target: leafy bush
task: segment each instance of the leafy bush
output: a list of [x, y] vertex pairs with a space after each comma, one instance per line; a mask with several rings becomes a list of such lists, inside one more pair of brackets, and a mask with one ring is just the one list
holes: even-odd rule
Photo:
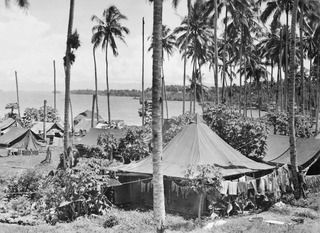
[[39, 194], [37, 193], [42, 179], [42, 175], [38, 173], [34, 170], [28, 170], [18, 176], [16, 176], [10, 179], [8, 183], [6, 193], [7, 191], [7, 196], [9, 199], [14, 198], [18, 196], [25, 196], [33, 200], [34, 200], [39, 198]]
[[79, 153], [79, 157], [90, 158], [99, 158], [103, 159], [107, 158], [107, 156], [104, 151], [104, 149], [100, 146], [88, 146], [81, 144], [79, 144], [75, 146]]
[[240, 114], [238, 112], [223, 105], [216, 107], [210, 107], [206, 109], [203, 115], [204, 119], [211, 128], [214, 131], [225, 141], [234, 148], [238, 150], [243, 154], [250, 157], [259, 158], [259, 159], [263, 157], [265, 153], [267, 135], [268, 131], [267, 125], [262, 121], [258, 120], [246, 119]]
[[[269, 124], [273, 126], [274, 132], [272, 133], [276, 134], [285, 135], [289, 135], [288, 124], [288, 118], [286, 113], [280, 112], [270, 112], [264, 117]], [[308, 137], [312, 136], [313, 132], [312, 131], [312, 118], [301, 115], [296, 115], [295, 118], [295, 124], [296, 136], [304, 138], [304, 137]]]
[[72, 170], [70, 169], [66, 171], [59, 171], [53, 176], [49, 176], [42, 184], [40, 188], [41, 192], [41, 205], [44, 212], [48, 212], [51, 209], [55, 209], [58, 218], [63, 221], [73, 221], [76, 217], [88, 214], [102, 214], [109, 208], [111, 204], [107, 197], [108, 193], [106, 187], [111, 177], [112, 176], [104, 171], [104, 168], [108, 166], [109, 161], [95, 158], [80, 158], [78, 163]]
[[124, 159], [124, 163], [129, 163], [132, 161], [139, 160], [149, 155], [150, 155], [150, 149], [148, 145], [143, 141], [144, 133], [145, 133], [143, 129], [138, 129], [132, 130], [134, 129], [129, 129], [126, 134], [125, 138], [121, 139], [118, 148], [118, 152], [120, 156]]
[[109, 159], [113, 159], [115, 153], [116, 153], [118, 146], [117, 140], [115, 139], [113, 135], [105, 133], [105, 134], [100, 135], [97, 142], [98, 146], [102, 147], [104, 151], [108, 157]]

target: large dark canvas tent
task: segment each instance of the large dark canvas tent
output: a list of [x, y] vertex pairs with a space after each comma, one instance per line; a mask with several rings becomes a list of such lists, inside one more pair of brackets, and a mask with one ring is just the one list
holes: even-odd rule
[[29, 129], [19, 128], [11, 128], [7, 133], [0, 137], [0, 147], [5, 148], [9, 147], [18, 149], [23, 150], [28, 150], [37, 151], [41, 149], [43, 145], [40, 141], [42, 139], [41, 138]]
[[[165, 148], [163, 152], [162, 163], [162, 168], [165, 179], [164, 183], [165, 187], [166, 205], [166, 210], [177, 211], [186, 214], [197, 214], [199, 196], [195, 193], [189, 194], [187, 199], [172, 193], [173, 180], [180, 180], [185, 177], [186, 171], [190, 166], [197, 165], [203, 165], [212, 164], [219, 168], [222, 174], [225, 178], [247, 173], [254, 173], [260, 171], [264, 171], [273, 169], [273, 167], [263, 163], [256, 162], [248, 158], [233, 148], [222, 139], [207, 126], [198, 119], [196, 123], [193, 123], [185, 127], [179, 134], [175, 136]], [[119, 204], [129, 202], [139, 204], [143, 204], [152, 206], [152, 193], [142, 192], [142, 190], [149, 190], [148, 185], [143, 182], [136, 183], [138, 184], [124, 185], [116, 188], [116, 202]], [[152, 157], [150, 156], [138, 162], [120, 166], [115, 169], [119, 171], [120, 182], [128, 182], [152, 176]]]
[[[320, 161], [319, 162], [320, 150], [320, 140], [315, 138], [298, 138], [296, 144], [297, 160], [297, 164], [301, 170], [310, 170], [310, 173], [314, 174], [316, 171], [315, 167], [319, 167]], [[290, 164], [289, 138], [288, 136], [269, 135], [267, 142], [267, 148], [266, 155], [263, 160], [270, 163], [279, 164]], [[316, 173], [319, 174], [320, 170]]]

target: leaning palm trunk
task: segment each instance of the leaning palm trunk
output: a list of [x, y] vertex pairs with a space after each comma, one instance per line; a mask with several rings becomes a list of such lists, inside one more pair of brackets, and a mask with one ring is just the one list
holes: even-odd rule
[[111, 113], [110, 106], [110, 95], [109, 86], [108, 69], [108, 42], [107, 40], [106, 51], [105, 57], [106, 71], [106, 78], [107, 94], [107, 98], [108, 114], [108, 122], [111, 123], [111, 115], [110, 111]]
[[295, 92], [295, 65], [296, 43], [295, 29], [296, 25], [297, 11], [298, 0], [294, 0], [292, 15], [291, 32], [291, 38], [292, 42], [290, 48], [290, 76], [289, 80], [288, 99], [288, 110], [289, 132], [290, 154], [290, 160], [292, 168], [293, 182], [295, 190], [295, 197], [300, 199], [301, 191], [298, 176], [297, 158], [296, 151], [296, 143], [294, 122], [295, 120], [294, 104]]
[[67, 42], [65, 58], [65, 93], [64, 114], [64, 149], [63, 166], [65, 170], [67, 165], [66, 161], [68, 160], [67, 156], [67, 151], [69, 144], [69, 109], [70, 93], [71, 65], [70, 56], [69, 58], [71, 51], [71, 46], [68, 40], [72, 33], [73, 22], [74, 8], [74, 0], [70, 0], [69, 21], [68, 25], [67, 38]]
[[99, 121], [99, 117], [97, 116], [99, 116], [98, 101], [98, 89], [97, 74], [96, 56], [95, 53], [95, 47], [93, 47], [93, 53], [94, 65], [95, 81], [95, 95], [96, 111], [96, 118], [97, 122]]
[[153, 74], [152, 87], [152, 138], [153, 148], [152, 152], [153, 160], [153, 202], [154, 216], [157, 232], [164, 232], [165, 216], [164, 193], [164, 189], [162, 169], [161, 163], [162, 155], [162, 135], [161, 114], [160, 110], [161, 104], [161, 79], [162, 49], [162, 0], [154, 0], [153, 23], [153, 63], [152, 70]]

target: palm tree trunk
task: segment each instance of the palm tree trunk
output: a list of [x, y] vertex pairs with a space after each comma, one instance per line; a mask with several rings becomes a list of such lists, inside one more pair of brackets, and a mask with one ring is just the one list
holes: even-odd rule
[[304, 61], [303, 44], [303, 7], [301, 7], [300, 10], [300, 18], [299, 22], [300, 40], [300, 60], [301, 78], [301, 103], [302, 113], [304, 117], [305, 115], [305, 89], [304, 72]]
[[95, 127], [94, 126], [94, 117], [95, 105], [96, 97], [95, 99], [95, 94], [93, 94], [92, 97], [92, 107], [91, 122], [91, 128]]
[[[240, 65], [239, 69], [241, 70], [241, 68], [243, 61], [243, 29], [241, 25], [240, 27], [241, 32], [240, 39], [241, 39], [240, 50], [239, 57], [240, 55]], [[239, 88], [240, 86], [239, 91], [239, 112], [241, 115], [241, 105], [242, 89], [242, 76], [240, 71], [240, 79]]]
[[214, 5], [215, 12], [214, 15], [214, 50], [215, 48], [214, 55], [215, 71], [215, 75], [214, 75], [216, 94], [215, 92], [216, 98], [216, 104], [219, 104], [219, 95], [218, 78], [218, 52], [217, 35], [217, 26], [218, 16], [218, 12], [217, 8], [218, 0], [215, 0]]
[[225, 88], [226, 72], [226, 47], [227, 41], [226, 43], [227, 33], [227, 18], [228, 12], [226, 7], [225, 11], [225, 15], [224, 30], [224, 38], [223, 55], [223, 70], [222, 85], [222, 89], [221, 98], [223, 104], [225, 101]]
[[259, 76], [257, 80], [258, 81], [257, 86], [258, 84], [258, 103], [259, 107], [257, 108], [259, 108], [258, 112], [259, 116], [260, 119], [261, 117], [261, 106], [262, 102], [261, 93], [261, 84]]
[[271, 96], [271, 101], [273, 101], [273, 89], [275, 89], [271, 87], [273, 87], [275, 82], [274, 81], [274, 62], [272, 58], [271, 61], [271, 73], [270, 88], [270, 93], [268, 89], [267, 91], [268, 101], [269, 104], [270, 102], [270, 94]]
[[311, 83], [312, 77], [312, 58], [310, 58], [309, 61], [309, 72], [308, 87], [308, 109], [310, 116], [311, 118], [312, 116], [311, 108], [312, 94], [312, 87]]
[[69, 19], [68, 25], [66, 49], [65, 60], [65, 93], [64, 114], [64, 150], [63, 165], [65, 170], [67, 165], [66, 162], [68, 158], [66, 158], [67, 154], [67, 150], [69, 145], [69, 111], [70, 93], [71, 65], [70, 58], [69, 56], [71, 52], [71, 46], [69, 42], [68, 44], [68, 39], [72, 33], [73, 22], [74, 10], [74, 0], [70, 0]]
[[196, 74], [197, 70], [196, 69], [196, 60], [194, 63], [194, 71], [193, 75], [194, 85], [194, 94], [193, 92], [194, 96], [192, 97], [194, 97], [193, 112], [195, 115], [195, 109], [196, 103], [197, 97], [196, 99], [197, 94], [196, 85], [197, 82], [196, 77], [197, 79]]
[[[183, 80], [183, 108], [182, 113], [185, 114], [185, 105], [186, 83], [186, 72], [187, 58], [185, 54], [184, 59], [184, 63]], [[188, 0], [187, 4], [188, 12], [188, 24], [187, 35], [189, 35], [189, 31], [190, 19], [189, 19], [191, 3], [191, 0]], [[185, 50], [186, 53], [186, 48], [184, 48]]]
[[[168, 104], [166, 92], [166, 87], [164, 78], [164, 74], [163, 61], [162, 64], [162, 82], [163, 88], [162, 86], [163, 90], [163, 97], [162, 97], [165, 103], [166, 107], [166, 116], [167, 120], [169, 118], [168, 113]], [[164, 106], [163, 108], [163, 115], [164, 113]]]
[[55, 114], [57, 113], [56, 102], [56, 71], [55, 60], [53, 60], [53, 64], [54, 76], [54, 110]]
[[318, 86], [318, 88], [314, 88], [315, 92], [315, 100], [314, 102], [316, 106], [315, 109], [316, 109], [316, 113], [315, 117], [316, 125], [315, 134], [318, 135], [319, 133], [319, 112], [320, 108], [319, 93], [319, 89], [318, 91], [320, 84], [320, 60], [319, 58], [320, 52], [318, 52], [317, 67], [317, 80], [315, 82], [316, 86]]
[[282, 42], [283, 33], [283, 29], [281, 29], [280, 34], [280, 46], [279, 61], [279, 65], [278, 69], [280, 72], [279, 71], [280, 83], [280, 111], [283, 112], [283, 89], [282, 74], [281, 69], [282, 71], [282, 48], [283, 40]]
[[290, 49], [290, 79], [288, 80], [290, 85], [288, 91], [289, 102], [288, 111], [289, 134], [290, 152], [290, 159], [292, 170], [294, 189], [295, 187], [295, 197], [300, 198], [301, 191], [299, 182], [298, 177], [297, 157], [296, 152], [296, 147], [295, 128], [294, 124], [295, 118], [294, 106], [295, 90], [295, 70], [296, 38], [295, 31], [297, 14], [297, 10], [298, 0], [294, 0], [292, 13], [291, 32], [291, 39], [292, 41]]
[[286, 38], [285, 45], [285, 73], [284, 90], [284, 110], [287, 111], [288, 103], [288, 91], [289, 87], [288, 82], [288, 56], [289, 50], [288, 52], [289, 42], [289, 24], [288, 20], [289, 12], [290, 11], [286, 10], [286, 35], [285, 40]]
[[278, 113], [278, 111], [280, 104], [280, 65], [278, 64], [277, 80], [276, 87], [276, 110]]
[[247, 115], [247, 100], [248, 102], [247, 97], [247, 85], [246, 70], [246, 58], [244, 61], [244, 68], [245, 66], [244, 71], [244, 90], [245, 94], [244, 92], [245, 98], [244, 112], [244, 116], [246, 119]]
[[95, 51], [95, 47], [93, 47], [93, 54], [94, 66], [95, 82], [95, 95], [96, 111], [96, 115], [97, 113], [96, 118], [97, 122], [99, 121], [99, 117], [97, 116], [99, 116], [98, 101], [98, 85], [97, 72], [96, 57]]
[[163, 4], [162, 0], [154, 0], [153, 19], [153, 41], [154, 45], [153, 50], [152, 83], [152, 138], [153, 148], [152, 152], [153, 160], [153, 202], [154, 216], [157, 232], [164, 232], [165, 218], [164, 191], [163, 177], [161, 161], [162, 157], [162, 135], [161, 114], [160, 110], [161, 102], [161, 75], [162, 53], [162, 10]]
[[108, 69], [108, 42], [107, 40], [106, 49], [105, 59], [106, 69], [106, 78], [107, 94], [107, 99], [108, 115], [108, 122], [111, 123], [111, 117], [110, 100], [110, 95], [109, 86]]
[[145, 26], [144, 16], [142, 19], [142, 89], [141, 87], [142, 91], [142, 99], [141, 97], [142, 101], [142, 126], [144, 126], [145, 122], [145, 101], [144, 96], [145, 98], [144, 89], [145, 89], [144, 86], [144, 39], [145, 41], [144, 36], [144, 24]]

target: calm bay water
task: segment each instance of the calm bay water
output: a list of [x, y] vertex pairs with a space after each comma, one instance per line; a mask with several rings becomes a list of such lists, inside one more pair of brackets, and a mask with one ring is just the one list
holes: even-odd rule
[[[110, 98], [111, 110], [111, 119], [116, 120], [124, 120], [125, 123], [129, 125], [141, 125], [141, 119], [138, 114], [138, 110], [141, 106], [138, 99], [135, 99], [131, 97], [119, 97], [113, 96]], [[25, 108], [30, 107], [39, 108], [43, 106], [43, 102], [46, 98], [48, 105], [53, 107], [53, 93], [47, 92], [33, 92], [21, 91], [19, 95], [22, 116]], [[92, 96], [88, 95], [71, 95], [72, 107], [74, 117], [85, 110], [91, 110], [92, 100]], [[9, 110], [5, 109], [6, 104], [16, 102], [16, 93], [13, 91], [0, 91], [0, 117], [2, 118]], [[182, 101], [168, 101], [169, 117], [181, 115], [182, 111]], [[105, 119], [107, 119], [107, 100], [106, 96], [99, 96], [99, 114]], [[57, 109], [60, 116], [63, 120], [64, 102], [64, 93], [57, 94]], [[197, 105], [196, 111], [201, 112], [201, 107]], [[189, 102], [186, 102], [186, 108], [189, 109]]]

